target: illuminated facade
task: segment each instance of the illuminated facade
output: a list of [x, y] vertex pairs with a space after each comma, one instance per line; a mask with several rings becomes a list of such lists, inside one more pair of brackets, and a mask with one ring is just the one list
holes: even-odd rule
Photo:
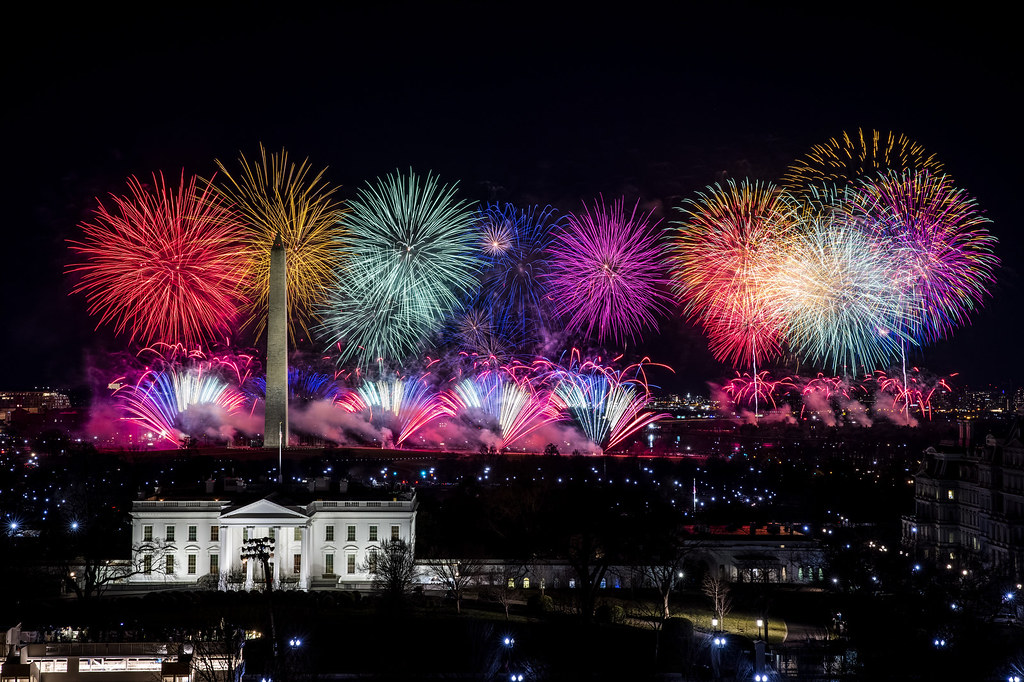
[[288, 504], [268, 496], [240, 506], [229, 501], [209, 499], [151, 499], [136, 501], [132, 510], [134, 561], [143, 571], [129, 579], [133, 587], [204, 587], [225, 590], [247, 590], [262, 587], [267, 581], [261, 561], [242, 558], [243, 548], [258, 538], [271, 538], [275, 545], [269, 563], [274, 586], [279, 589], [368, 588], [372, 578], [369, 570], [375, 549], [382, 542], [399, 538], [414, 546], [417, 503], [414, 492], [364, 499], [315, 499], [303, 505]]
[[973, 445], [970, 441], [969, 421], [961, 424], [961, 436], [957, 444], [928, 448], [919, 472], [915, 477], [915, 515], [903, 520], [903, 541], [922, 558], [934, 560], [937, 565], [958, 569], [978, 564], [988, 572], [1020, 580], [1024, 577], [1024, 445], [1020, 437], [1020, 424], [1016, 422], [1004, 440], [988, 435], [983, 444]]

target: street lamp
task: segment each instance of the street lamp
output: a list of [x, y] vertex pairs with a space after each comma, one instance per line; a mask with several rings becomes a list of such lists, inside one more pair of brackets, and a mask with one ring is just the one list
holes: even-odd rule
[[716, 618], [712, 618], [711, 621], [712, 626], [713, 630], [717, 631], [718, 630], [719, 620]]
[[756, 618], [756, 623], [758, 630], [758, 638], [761, 639], [762, 637], [761, 633], [764, 623], [763, 619], [759, 618], [757, 620]]

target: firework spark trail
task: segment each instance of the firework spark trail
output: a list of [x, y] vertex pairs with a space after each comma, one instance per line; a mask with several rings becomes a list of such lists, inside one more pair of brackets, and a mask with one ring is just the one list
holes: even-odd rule
[[343, 249], [347, 265], [339, 270], [328, 300], [322, 311], [324, 320], [319, 329], [330, 345], [339, 344], [341, 363], [354, 359], [365, 365], [380, 359], [400, 361], [412, 353], [424, 340], [439, 330], [448, 315], [462, 308], [462, 300], [473, 290], [479, 264], [477, 239], [472, 229], [474, 214], [466, 202], [455, 200], [455, 187], [441, 186], [430, 174], [423, 181], [411, 171], [408, 175], [397, 174], [361, 189], [352, 204], [348, 224], [351, 237]]
[[245, 396], [232, 388], [215, 374], [205, 373], [201, 367], [172, 367], [167, 369], [146, 371], [137, 383], [124, 385], [115, 394], [120, 400], [128, 420], [136, 422], [155, 435], [176, 445], [187, 432], [185, 425], [181, 423], [181, 415], [191, 408], [199, 406], [214, 406], [228, 413], [236, 412], [244, 405]]
[[600, 344], [608, 337], [620, 342], [636, 339], [645, 328], [657, 329], [657, 317], [666, 312], [670, 298], [664, 291], [669, 283], [662, 269], [666, 251], [649, 213], [638, 214], [638, 203], [627, 217], [624, 211], [624, 198], [607, 207], [601, 197], [590, 210], [586, 205], [580, 213], [567, 216], [565, 224], [554, 233], [550, 269], [547, 279], [556, 314], [568, 318], [564, 328], [571, 333], [583, 332], [589, 337], [595, 333]]
[[400, 446], [409, 438], [433, 420], [447, 414], [435, 390], [421, 378], [367, 380], [357, 389], [343, 392], [336, 403], [348, 412], [367, 414], [371, 423], [378, 428], [394, 428], [399, 432], [394, 446]]
[[[335, 401], [341, 396], [341, 389], [333, 376], [313, 371], [305, 367], [289, 367], [288, 375], [289, 403], [297, 403], [304, 404], [317, 401]], [[251, 402], [261, 401], [265, 400], [266, 390], [266, 377], [257, 377], [252, 379], [245, 386], [244, 391]]]
[[890, 248], [897, 282], [905, 305], [900, 312], [898, 323], [903, 333], [921, 343], [930, 343], [949, 336], [956, 327], [966, 324], [971, 313], [978, 309], [988, 294], [986, 287], [995, 281], [994, 272], [1000, 261], [992, 252], [997, 240], [983, 225], [989, 221], [979, 211], [973, 198], [954, 186], [948, 177], [923, 172], [885, 175], [861, 182], [848, 196], [847, 204], [853, 218], [861, 221]]
[[234, 174], [220, 161], [215, 161], [227, 180], [215, 189], [237, 206], [245, 221], [244, 241], [247, 271], [246, 276], [252, 283], [253, 296], [248, 311], [248, 323], [258, 338], [264, 332], [269, 300], [270, 250], [276, 235], [280, 234], [286, 249], [289, 333], [294, 342], [303, 333], [308, 339], [310, 326], [315, 322], [314, 311], [323, 301], [325, 291], [333, 281], [335, 271], [341, 264], [341, 245], [344, 241], [343, 209], [332, 197], [336, 190], [323, 181], [325, 169], [313, 175], [307, 158], [298, 165], [289, 162], [286, 151], [269, 154], [260, 144], [260, 156], [251, 162], [243, 155], [239, 157], [240, 171]]
[[224, 338], [233, 332], [238, 306], [244, 304], [247, 284], [237, 218], [209, 188], [197, 190], [197, 178], [182, 176], [177, 190], [167, 187], [162, 174], [154, 174], [152, 190], [133, 177], [128, 180], [128, 196], [112, 196], [113, 208], [99, 204], [92, 222], [82, 223], [83, 240], [69, 240], [70, 246], [84, 261], [68, 266], [68, 272], [80, 274], [81, 280], [71, 293], [84, 293], [89, 303], [89, 314], [100, 316], [97, 326], [112, 323], [117, 333], [129, 333], [131, 341], [181, 343], [191, 346]]
[[653, 366], [645, 359], [618, 372], [595, 361], [583, 361], [578, 351], [574, 348], [565, 367], [544, 361], [523, 369], [541, 376], [544, 382], [555, 387], [553, 396], [560, 410], [566, 411], [581, 428], [588, 439], [605, 450], [610, 450], [635, 433], [667, 416], [646, 409], [653, 399], [646, 377], [646, 366]]
[[916, 405], [922, 417], [930, 420], [932, 416], [932, 409], [931, 400], [937, 391], [951, 392], [951, 388], [944, 378], [930, 378], [923, 376], [919, 369], [915, 367], [907, 380], [902, 380], [898, 377], [890, 376], [884, 371], [878, 370], [864, 379], [866, 384], [872, 382], [877, 385], [880, 391], [887, 393], [893, 397], [894, 405], [902, 403], [904, 412], [909, 413], [910, 408]]
[[780, 354], [784, 319], [768, 285], [774, 280], [781, 260], [794, 238], [797, 216], [794, 203], [779, 189], [769, 184], [745, 181], [737, 183], [731, 181], [724, 186], [715, 185], [682, 208], [685, 216], [678, 224], [673, 245], [672, 268], [674, 288], [687, 316], [704, 328], [714, 358], [735, 366], [764, 363]]
[[463, 379], [441, 394], [441, 400], [448, 415], [452, 417], [460, 416], [471, 421], [479, 422], [479, 415], [485, 415], [493, 424], [476, 424], [485, 427], [496, 425], [502, 448], [509, 446], [545, 425], [558, 421], [561, 417], [557, 402], [553, 400], [550, 391], [538, 389], [528, 380], [518, 379], [505, 370], [488, 371], [474, 378]]
[[771, 403], [773, 409], [778, 407], [776, 396], [780, 397], [796, 387], [791, 377], [773, 379], [767, 371], [763, 371], [754, 376], [747, 373], [739, 374], [723, 386], [722, 390], [736, 406], [745, 404], [752, 405]]
[[852, 134], [843, 131], [841, 136], [815, 146], [803, 157], [792, 164], [782, 178], [783, 185], [792, 191], [803, 191], [809, 188], [835, 185], [844, 186], [857, 180], [892, 171], [899, 173], [907, 171], [929, 171], [940, 175], [943, 171], [943, 165], [920, 145], [900, 133], [857, 130]]

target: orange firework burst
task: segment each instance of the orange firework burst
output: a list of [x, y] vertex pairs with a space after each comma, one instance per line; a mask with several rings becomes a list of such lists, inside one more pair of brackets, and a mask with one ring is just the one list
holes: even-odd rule
[[216, 162], [227, 179], [216, 189], [236, 205], [246, 224], [244, 243], [248, 266], [247, 274], [253, 285], [252, 301], [247, 311], [249, 324], [258, 338], [265, 329], [269, 295], [270, 249], [276, 235], [280, 234], [287, 252], [287, 277], [289, 333], [294, 342], [302, 333], [308, 338], [316, 306], [322, 302], [325, 290], [332, 282], [339, 263], [344, 232], [340, 222], [343, 212], [339, 203], [331, 199], [335, 190], [323, 181], [324, 169], [312, 176], [308, 159], [299, 164], [289, 163], [287, 153], [269, 154], [261, 144], [259, 159], [251, 163], [244, 155], [240, 156], [240, 172], [234, 175], [220, 161]]

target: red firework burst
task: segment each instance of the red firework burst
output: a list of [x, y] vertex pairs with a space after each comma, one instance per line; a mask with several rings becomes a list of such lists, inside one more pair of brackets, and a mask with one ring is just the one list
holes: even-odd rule
[[161, 342], [191, 346], [228, 335], [233, 329], [239, 305], [243, 303], [243, 253], [237, 237], [242, 231], [233, 213], [206, 183], [200, 190], [195, 175], [187, 181], [183, 172], [178, 190], [167, 187], [162, 174], [153, 174], [153, 188], [145, 187], [135, 176], [128, 179], [129, 195], [112, 197], [109, 209], [101, 200], [92, 221], [81, 224], [85, 237], [80, 241], [69, 240], [70, 246], [83, 260], [68, 267], [68, 272], [78, 273], [81, 279], [71, 293], [84, 293], [89, 303], [89, 313], [99, 317], [98, 325], [113, 324], [117, 333], [130, 333], [131, 340], [146, 343]]

